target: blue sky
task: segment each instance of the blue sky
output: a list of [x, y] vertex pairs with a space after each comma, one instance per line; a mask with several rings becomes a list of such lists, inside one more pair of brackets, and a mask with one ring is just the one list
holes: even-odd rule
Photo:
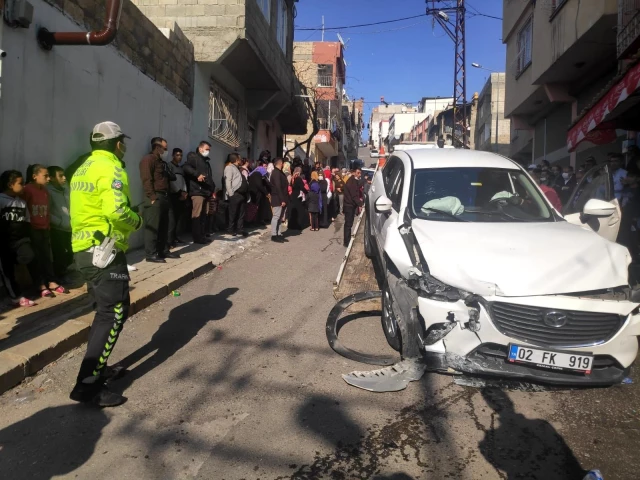
[[[367, 103], [365, 110], [365, 124], [368, 120], [371, 109], [383, 95], [389, 103], [409, 102], [416, 104], [422, 96], [453, 96], [454, 44], [437, 23], [434, 28], [429, 16], [400, 22], [338, 31], [346, 42], [347, 46], [345, 57], [348, 64], [346, 84], [348, 94], [353, 98], [364, 97]], [[321, 27], [323, 14], [326, 28], [374, 22], [418, 15], [426, 11], [425, 0], [301, 0], [296, 5], [297, 11], [295, 41], [321, 41], [321, 32], [296, 30], [301, 27]], [[489, 72], [470, 67], [473, 61], [493, 70], [504, 71], [505, 61], [505, 47], [501, 41], [501, 21], [479, 16], [472, 16], [475, 11], [501, 18], [503, 0], [467, 0], [467, 99], [483, 88]], [[325, 31], [325, 41], [337, 41], [336, 31]]]

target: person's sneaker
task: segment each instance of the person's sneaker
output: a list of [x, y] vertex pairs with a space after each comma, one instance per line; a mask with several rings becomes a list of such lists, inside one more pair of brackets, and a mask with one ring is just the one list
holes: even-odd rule
[[137, 271], [139, 269], [133, 265], [127, 265], [127, 268], [129, 272]]
[[246, 237], [244, 238], [248, 237], [248, 232], [244, 231], [241, 232], [242, 237]]
[[285, 241], [282, 237], [278, 236], [272, 236], [271, 239], [271, 241], [278, 243], [285, 243]]
[[70, 399], [77, 402], [89, 404], [90, 403], [100, 407], [113, 407], [121, 405], [127, 401], [127, 398], [114, 392], [109, 391], [104, 385], [88, 384], [83, 384], [81, 383], [76, 385], [70, 394]]
[[114, 381], [120, 378], [130, 372], [124, 366], [118, 365], [110, 366], [105, 367], [104, 371], [103, 371], [101, 376], [104, 378], [105, 382]]

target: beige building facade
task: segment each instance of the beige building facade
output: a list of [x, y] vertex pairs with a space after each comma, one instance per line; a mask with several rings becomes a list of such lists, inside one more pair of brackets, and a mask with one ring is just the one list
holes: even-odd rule
[[595, 155], [600, 162], [607, 151], [620, 150], [624, 132], [618, 131], [618, 139], [611, 144], [599, 146], [585, 142], [571, 153], [567, 146], [567, 131], [583, 109], [589, 106], [595, 97], [617, 75], [616, 34], [615, 28], [618, 16], [618, 0], [583, 1], [579, 0], [503, 0], [503, 41], [507, 46], [505, 77], [504, 115], [511, 120], [511, 128], [509, 155], [524, 164], [539, 163], [544, 159], [552, 163], [579, 165], [590, 155]]
[[147, 17], [160, 28], [177, 23], [193, 45], [195, 60], [193, 84], [194, 89], [193, 126], [191, 130], [191, 143], [195, 146], [201, 140], [211, 140], [216, 178], [220, 178], [226, 154], [236, 151], [250, 159], [257, 159], [261, 150], [269, 150], [273, 157], [283, 155], [284, 135], [305, 132], [307, 120], [305, 108], [300, 97], [300, 87], [292, 68], [293, 46], [293, 15], [295, 0], [132, 0]]
[[510, 120], [504, 116], [505, 82], [505, 73], [491, 73], [478, 97], [475, 128], [475, 149], [495, 152], [508, 157], [510, 151], [511, 125]]

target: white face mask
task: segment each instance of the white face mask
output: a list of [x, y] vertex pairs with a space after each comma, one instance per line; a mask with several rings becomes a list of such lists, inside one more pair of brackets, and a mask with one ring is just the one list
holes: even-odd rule
[[566, 180], [568, 180], [570, 177], [570, 173], [569, 173], [566, 172], [562, 174], [562, 177]]
[[168, 158], [168, 153], [169, 153], [168, 151], [164, 151], [160, 156], [163, 161], [166, 161]]
[[202, 156], [205, 157], [205, 158], [209, 156], [210, 150], [202, 150], [201, 153]]

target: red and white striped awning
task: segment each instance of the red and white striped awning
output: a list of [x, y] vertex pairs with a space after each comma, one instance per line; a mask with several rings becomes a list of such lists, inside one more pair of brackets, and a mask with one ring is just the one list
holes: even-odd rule
[[569, 131], [567, 141], [569, 152], [574, 151], [581, 142], [586, 141], [596, 144], [606, 144], [615, 141], [616, 137], [616, 128], [614, 122], [608, 121], [607, 116], [619, 105], [637, 90], [640, 86], [640, 62], [634, 66], [598, 101], [589, 110]]

